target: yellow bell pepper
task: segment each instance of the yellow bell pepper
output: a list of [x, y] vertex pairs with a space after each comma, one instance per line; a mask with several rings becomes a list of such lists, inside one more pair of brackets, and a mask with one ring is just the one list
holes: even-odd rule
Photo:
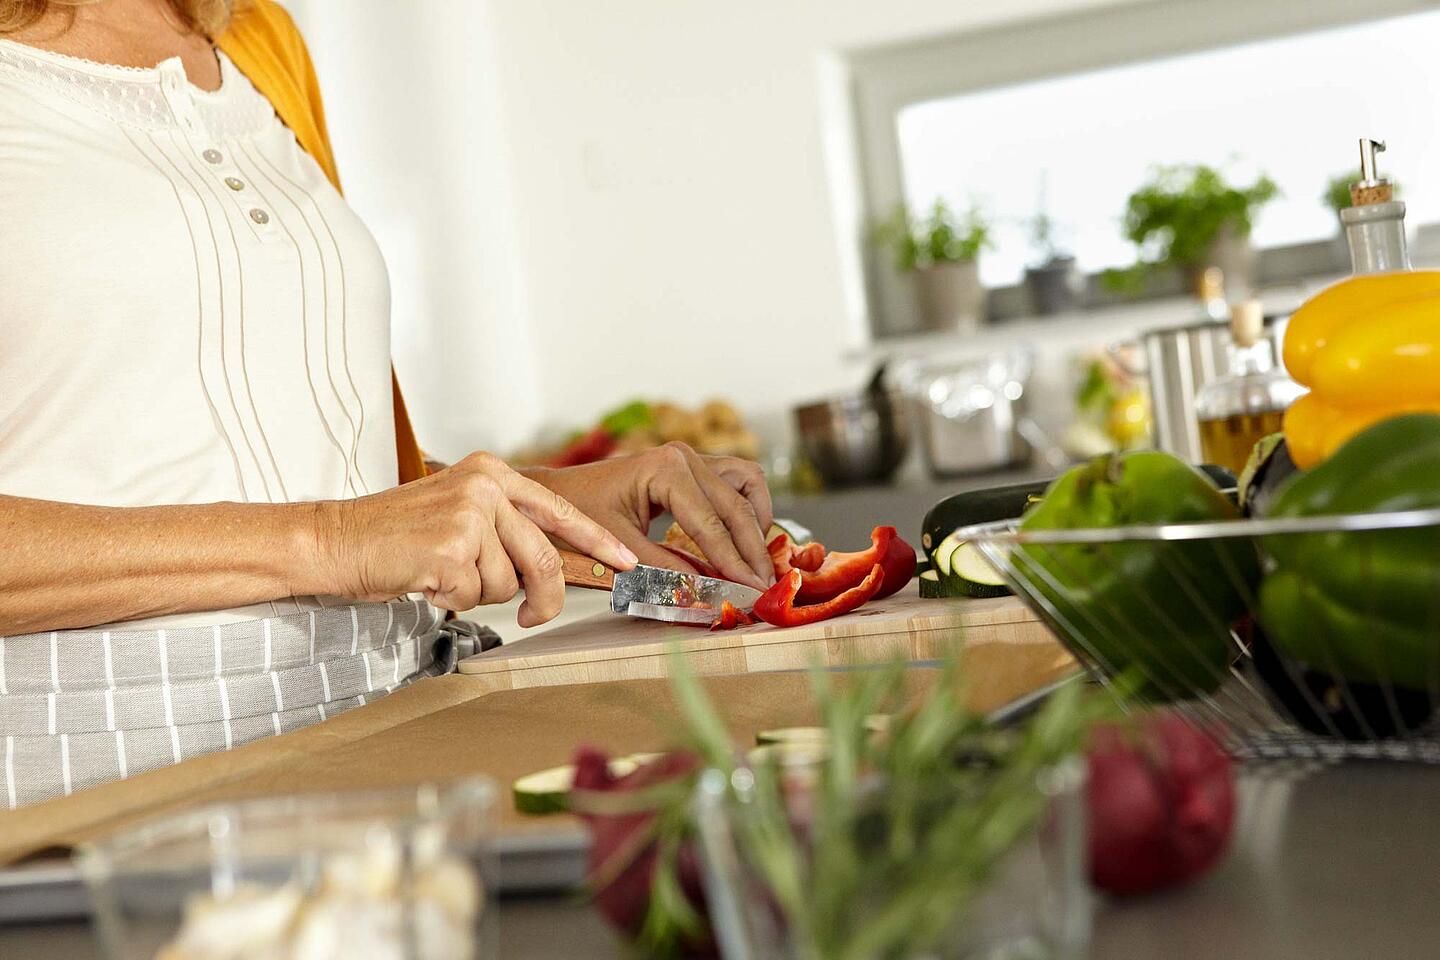
[[1288, 372], [1312, 391], [1292, 404], [1285, 416], [1284, 429], [1292, 459], [1303, 469], [1322, 461], [1352, 436], [1379, 421], [1406, 412], [1440, 412], [1440, 271], [1410, 271], [1356, 276], [1334, 285], [1311, 298], [1293, 315], [1286, 330], [1283, 353]]

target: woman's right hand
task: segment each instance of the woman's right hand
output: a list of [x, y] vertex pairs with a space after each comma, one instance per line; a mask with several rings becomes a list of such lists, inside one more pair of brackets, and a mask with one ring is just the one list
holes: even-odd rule
[[618, 570], [630, 569], [638, 560], [619, 540], [564, 499], [516, 472], [492, 454], [475, 453], [456, 464], [420, 480], [355, 500], [320, 503], [318, 545], [336, 594], [353, 599], [378, 601], [413, 592], [423, 593], [435, 606], [454, 611], [511, 600], [523, 584], [527, 596], [516, 619], [523, 628], [547, 622], [562, 610], [565, 593], [559, 554], [546, 535], [552, 535]]

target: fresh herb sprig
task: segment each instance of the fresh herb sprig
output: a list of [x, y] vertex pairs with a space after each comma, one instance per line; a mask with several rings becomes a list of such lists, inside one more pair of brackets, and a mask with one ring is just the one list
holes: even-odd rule
[[[734, 772], [747, 765], [754, 786], [727, 798], [736, 846], [777, 910], [795, 960], [866, 960], [920, 956], [952, 934], [1003, 858], [1038, 826], [1048, 800], [1038, 784], [1044, 775], [1076, 755], [1091, 724], [1114, 711], [1114, 700], [1089, 694], [1079, 682], [1063, 685], [1029, 720], [1000, 730], [965, 706], [961, 673], [951, 662], [917, 696], [902, 665], [845, 674], [813, 673], [812, 688], [827, 739], [811, 770], [803, 824], [796, 825], [795, 772], [768, 758], [745, 764], [717, 711], [694, 674], [677, 658], [672, 671], [684, 725], [680, 746], [695, 753], [731, 785], [748, 782]], [[660, 854], [654, 893], [636, 951], [645, 958], [674, 956], [693, 939], [695, 916], [675, 877], [682, 839], [694, 826], [671, 809], [655, 821]], [[876, 734], [868, 718], [888, 713], [887, 729]]]

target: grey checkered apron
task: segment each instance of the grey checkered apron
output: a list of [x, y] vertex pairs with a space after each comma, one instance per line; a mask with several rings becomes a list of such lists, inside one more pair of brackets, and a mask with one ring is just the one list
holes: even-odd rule
[[492, 633], [465, 621], [444, 622], [440, 612], [423, 600], [345, 605], [210, 627], [125, 631], [73, 630], [0, 638], [0, 731], [4, 740], [4, 799], [13, 808], [302, 727], [371, 701], [418, 679], [450, 672], [459, 658], [499, 641]]

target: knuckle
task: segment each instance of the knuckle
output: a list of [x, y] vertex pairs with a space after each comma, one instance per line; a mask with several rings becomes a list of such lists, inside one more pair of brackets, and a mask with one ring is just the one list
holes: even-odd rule
[[470, 538], [458, 533], [441, 541], [439, 548], [439, 560], [444, 567], [455, 567], [469, 564], [473, 558], [473, 551]]
[[558, 521], [565, 522], [577, 519], [580, 515], [578, 509], [567, 499], [558, 495], [552, 494], [552, 502], [551, 507], [553, 515]]
[[537, 574], [545, 578], [552, 578], [561, 576], [563, 566], [561, 558], [557, 550], [551, 546], [540, 551], [534, 559], [534, 568]]
[[471, 455], [477, 469], [488, 474], [493, 474], [504, 470], [508, 470], [508, 466], [497, 456], [487, 451], [477, 451]]
[[492, 478], [482, 473], [472, 473], [466, 477], [466, 493], [471, 501], [490, 503], [495, 501], [500, 495], [500, 487]]
[[680, 466], [688, 465], [688, 459], [691, 449], [688, 444], [678, 441], [670, 441], [655, 449], [656, 458], [665, 465]]
[[673, 454], [677, 454], [683, 456], [687, 455], [693, 451], [689, 444], [680, 440], [672, 440], [663, 444], [663, 449], [669, 451]]

